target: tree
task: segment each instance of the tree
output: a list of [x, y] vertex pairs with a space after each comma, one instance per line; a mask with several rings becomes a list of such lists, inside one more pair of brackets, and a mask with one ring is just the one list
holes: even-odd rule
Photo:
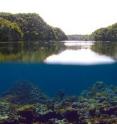
[[16, 14], [4, 13], [0, 13], [0, 17], [1, 17], [10, 21], [13, 22], [17, 23], [23, 32], [24, 33], [23, 40], [26, 41], [40, 41], [38, 40], [42, 41], [59, 40], [66, 40], [67, 38], [64, 32], [58, 28], [54, 28], [47, 24], [38, 14], [34, 13], [26, 13], [28, 14], [24, 13]]
[[99, 41], [106, 41], [108, 36], [108, 29], [104, 28], [103, 28], [96, 30], [93, 34], [93, 36], [94, 40]]
[[13, 52], [15, 52], [19, 49], [17, 49], [19, 45], [20, 40], [22, 40], [23, 34], [20, 28], [16, 23], [12, 23], [12, 22], [2, 18], [0, 18], [0, 41], [1, 45], [0, 46], [2, 50], [0, 51], [3, 52], [8, 53], [12, 51]]
[[117, 23], [114, 24], [105, 28], [98, 29], [92, 33], [92, 36], [95, 41], [117, 41]]
[[19, 26], [15, 23], [13, 23], [5, 19], [1, 18], [0, 19], [0, 41], [4, 41], [2, 42], [7, 41], [16, 41], [21, 40], [21, 39], [23, 36], [23, 34]]

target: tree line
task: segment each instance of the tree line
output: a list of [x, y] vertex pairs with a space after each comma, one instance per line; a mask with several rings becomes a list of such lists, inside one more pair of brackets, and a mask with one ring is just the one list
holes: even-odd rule
[[[67, 37], [63, 31], [59, 28], [53, 27], [47, 24], [38, 14], [34, 13], [21, 13], [17, 14], [5, 13], [1, 12], [0, 15], [0, 42], [6, 42], [11, 43], [12, 41], [12, 49], [14, 46], [13, 44], [15, 44], [16, 49], [19, 45], [21, 41], [23, 41], [24, 47], [27, 48], [27, 46], [31, 48], [36, 46], [31, 46], [34, 44], [32, 43], [37, 44], [38, 41], [38, 46], [40, 41], [42, 45], [42, 42], [46, 44], [50, 42], [48, 41], [59, 41], [66, 40], [67, 38]], [[9, 44], [4, 44], [3, 47], [5, 47], [9, 46]]]
[[92, 33], [88, 35], [81, 35], [77, 34], [73, 35], [68, 35], [67, 38], [68, 36], [68, 40], [84, 41], [92, 41], [90, 40], [99, 41], [117, 41], [117, 23], [114, 24], [107, 27], [98, 29], [96, 30]]
[[102, 28], [98, 29], [91, 34], [91, 35], [95, 41], [117, 41], [117, 23], [114, 24], [105, 28]]
[[79, 41], [88, 41], [92, 40], [91, 35], [81, 35], [77, 34], [75, 35], [67, 35], [68, 39], [68, 40]]

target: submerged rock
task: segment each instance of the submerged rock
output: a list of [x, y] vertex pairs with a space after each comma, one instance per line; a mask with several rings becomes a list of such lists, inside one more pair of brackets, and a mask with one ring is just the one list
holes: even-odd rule
[[8, 119], [10, 112], [10, 104], [8, 102], [1, 100], [0, 103], [0, 120], [3, 120]]
[[98, 103], [103, 104], [103, 103], [105, 104], [109, 104], [107, 105], [114, 104], [112, 105], [116, 104], [117, 100], [117, 91], [116, 93], [117, 87], [109, 86], [111, 85], [106, 85], [105, 83], [101, 82], [97, 82], [90, 88], [88, 88], [90, 89], [86, 91], [85, 89], [85, 92], [82, 92], [80, 98], [82, 98], [82, 100], [87, 99], [88, 103], [89, 102], [91, 98], [93, 101], [96, 101], [91, 103], [96, 103], [100, 104]]
[[27, 81], [23, 81], [16, 83], [16, 85], [10, 89], [1, 96], [2, 98], [7, 100], [12, 103], [19, 104], [24, 104], [35, 103], [39, 103], [37, 102], [41, 103], [45, 103], [47, 100], [47, 96], [43, 93], [42, 92], [38, 87], [31, 83]]
[[[101, 82], [99, 82], [95, 84], [88, 90], [84, 92], [79, 96], [68, 96], [63, 97], [63, 94], [58, 97], [57, 96], [58, 100], [54, 98], [52, 99], [47, 99], [45, 95], [38, 88], [33, 85], [29, 83], [28, 85], [24, 83], [16, 86], [10, 90], [5, 94], [4, 94], [2, 98], [8, 101], [0, 102], [0, 109], [3, 111], [0, 111], [0, 116], [2, 116], [0, 123], [1, 124], [117, 124], [117, 96], [116, 98], [117, 92], [117, 87], [109, 86]], [[13, 97], [10, 97], [10, 101], [8, 96], [9, 95]], [[24, 98], [22, 103], [22, 98]], [[40, 101], [40, 97], [41, 99], [43, 101]], [[25, 98], [28, 97], [28, 100]], [[18, 101], [19, 102], [14, 102], [14, 101]], [[21, 93], [21, 98], [20, 96]]]

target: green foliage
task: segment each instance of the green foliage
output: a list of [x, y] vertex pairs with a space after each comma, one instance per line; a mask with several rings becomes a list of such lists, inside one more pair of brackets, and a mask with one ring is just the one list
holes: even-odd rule
[[14, 53], [19, 51], [20, 49], [21, 51], [21, 44], [20, 40], [23, 38], [23, 34], [20, 28], [17, 24], [2, 18], [0, 18], [0, 52], [3, 53], [7, 53], [14, 52]]
[[17, 14], [5, 13], [0, 13], [0, 61], [24, 61], [41, 61], [45, 59], [48, 55], [52, 54], [53, 51], [58, 51], [58, 48], [59, 50], [61, 46], [60, 43], [54, 42], [57, 41], [66, 40], [67, 38], [63, 31], [61, 29], [52, 27], [47, 24], [38, 14], [34, 13], [22, 13]]
[[0, 18], [0, 42], [9, 41], [15, 41], [13, 40], [17, 41], [20, 40], [23, 36], [23, 34], [20, 28], [16, 23], [12, 23], [12, 22], [2, 18]]
[[96, 30], [93, 34], [94, 40], [99, 41], [105, 41], [107, 38], [108, 33], [108, 29], [104, 28], [103, 28]]
[[117, 41], [117, 23], [114, 24], [106, 28], [101, 28], [92, 33], [92, 36], [95, 41]]
[[25, 41], [35, 41], [39, 40], [43, 41], [58, 40], [56, 41], [61, 40], [66, 40], [67, 38], [64, 33], [65, 32], [63, 32], [59, 29], [58, 28], [54, 28], [50, 26], [37, 14], [33, 13], [29, 13], [25, 14], [25, 13], [16, 14], [4, 13], [0, 13], [0, 17], [1, 17], [10, 21], [13, 22], [17, 23], [19, 25], [21, 29], [24, 34], [23, 39]]
[[64, 33], [60, 28], [53, 28], [53, 30], [52, 30], [54, 35], [54, 39], [58, 41], [67, 40], [67, 37]]
[[92, 39], [93, 38], [89, 35], [68, 35], [67, 38], [68, 36], [68, 40], [79, 41], [91, 41]]

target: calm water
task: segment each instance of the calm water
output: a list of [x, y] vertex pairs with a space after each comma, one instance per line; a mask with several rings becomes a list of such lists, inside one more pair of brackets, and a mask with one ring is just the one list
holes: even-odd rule
[[[55, 95], [59, 90], [63, 90], [66, 94], [70, 94], [74, 95], [79, 93], [83, 90], [90, 86], [94, 83], [98, 81], [102, 81], [106, 83], [117, 85], [117, 65], [116, 61], [117, 53], [117, 47], [114, 43], [113, 48], [110, 44], [111, 48], [111, 51], [107, 44], [95, 44], [94, 42], [72, 42], [68, 41], [70, 42], [65, 42], [66, 48], [65, 50], [57, 54], [53, 54], [45, 59], [45, 63], [41, 64], [37, 63], [28, 64], [24, 63], [4, 63], [0, 64], [0, 81], [1, 85], [0, 90], [1, 92], [12, 86], [15, 82], [25, 80], [33, 82], [39, 86], [44, 92], [50, 95]], [[106, 49], [105, 45], [109, 48]]]
[[50, 63], [51, 65], [51, 63], [64, 64], [69, 64], [84, 65], [100, 64], [110, 64], [115, 62], [115, 60], [110, 56], [100, 54], [91, 49], [92, 47], [95, 43], [94, 41], [67, 41], [66, 43], [65, 41], [65, 46], [68, 48], [64, 50], [57, 54], [54, 54], [48, 57], [45, 61], [46, 63]]

